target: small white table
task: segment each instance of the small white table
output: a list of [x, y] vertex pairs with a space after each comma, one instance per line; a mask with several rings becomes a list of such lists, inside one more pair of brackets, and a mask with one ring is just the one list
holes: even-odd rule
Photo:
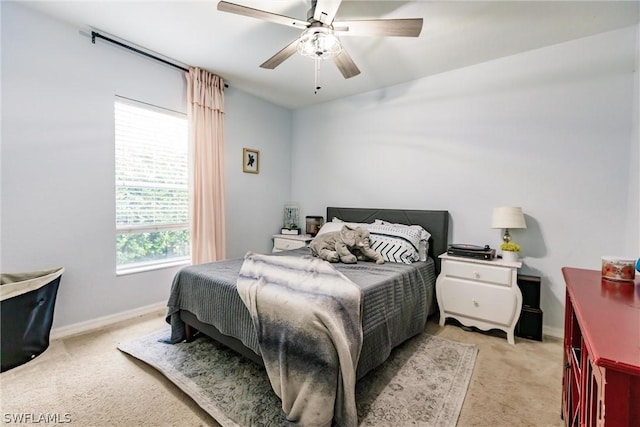
[[458, 257], [443, 254], [439, 256], [441, 260], [441, 272], [436, 281], [436, 294], [440, 312], [440, 325], [443, 326], [447, 317], [455, 318], [464, 325], [476, 327], [483, 330], [498, 329], [507, 332], [507, 339], [510, 344], [515, 344], [514, 337], [514, 330], [520, 316], [522, 305], [522, 295], [517, 283], [517, 271], [522, 266], [521, 262], [506, 262], [501, 259], [486, 260]]
[[313, 239], [313, 237], [309, 235], [297, 235], [277, 234], [272, 236], [273, 238], [273, 246], [272, 253], [288, 250], [300, 248], [308, 245]]

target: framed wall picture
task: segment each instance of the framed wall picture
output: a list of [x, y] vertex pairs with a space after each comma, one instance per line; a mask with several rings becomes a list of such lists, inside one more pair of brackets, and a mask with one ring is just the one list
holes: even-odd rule
[[248, 148], [243, 148], [243, 172], [248, 173], [252, 173], [259, 174], [259, 150]]

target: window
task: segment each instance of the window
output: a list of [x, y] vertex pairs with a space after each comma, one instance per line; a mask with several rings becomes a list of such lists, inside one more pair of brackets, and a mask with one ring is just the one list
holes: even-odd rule
[[116, 195], [116, 239], [117, 271], [122, 272], [143, 270], [189, 260], [190, 248], [188, 221], [188, 144], [186, 115], [117, 97], [115, 104], [115, 173]]

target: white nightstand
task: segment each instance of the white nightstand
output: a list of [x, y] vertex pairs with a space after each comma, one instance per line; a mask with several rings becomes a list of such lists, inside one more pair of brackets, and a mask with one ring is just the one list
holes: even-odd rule
[[522, 301], [522, 295], [517, 283], [517, 270], [522, 266], [522, 262], [505, 262], [500, 259], [489, 260], [491, 261], [451, 256], [443, 254], [439, 257], [441, 261], [441, 272], [436, 281], [436, 292], [440, 313], [440, 325], [443, 326], [447, 317], [451, 317], [456, 319], [466, 326], [473, 326], [483, 330], [498, 329], [506, 331], [509, 344], [514, 344], [514, 329], [521, 313]]
[[277, 234], [272, 236], [273, 238], [273, 246], [272, 253], [288, 250], [300, 248], [308, 245], [313, 239], [313, 237], [309, 235], [291, 235]]

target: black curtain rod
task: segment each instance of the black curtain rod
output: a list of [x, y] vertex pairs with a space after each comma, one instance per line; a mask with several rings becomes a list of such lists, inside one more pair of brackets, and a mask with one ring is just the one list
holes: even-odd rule
[[121, 42], [105, 36], [97, 32], [93, 31], [91, 33], [91, 40], [94, 45], [95, 43], [95, 39], [99, 38], [124, 48], [158, 61], [178, 69], [188, 72], [188, 69], [163, 59], [131, 46], [125, 44]]
[[[99, 38], [119, 46], [150, 58], [186, 72], [190, 70], [181, 66], [141, 50], [111, 38], [105, 36], [95, 31], [91, 31], [91, 40], [94, 45], [95, 43], [95, 39]], [[228, 84], [224, 82], [224, 87], [228, 89]]]

